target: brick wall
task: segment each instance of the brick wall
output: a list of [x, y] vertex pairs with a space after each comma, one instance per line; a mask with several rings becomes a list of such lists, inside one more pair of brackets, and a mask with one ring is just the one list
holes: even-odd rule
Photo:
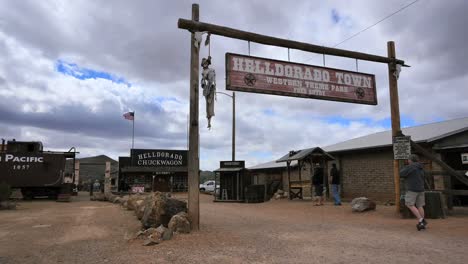
[[340, 155], [340, 167], [342, 178], [342, 194], [345, 199], [351, 199], [362, 196], [379, 201], [394, 200], [393, 163], [393, 154], [391, 149], [386, 149], [384, 150], [375, 150], [371, 152], [357, 152], [344, 154]]

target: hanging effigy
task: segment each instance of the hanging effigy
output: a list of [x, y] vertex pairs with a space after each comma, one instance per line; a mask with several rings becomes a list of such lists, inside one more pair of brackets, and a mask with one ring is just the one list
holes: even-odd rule
[[215, 76], [216, 78], [215, 70], [208, 67], [211, 65], [211, 56], [208, 56], [208, 58], [203, 58], [201, 63], [202, 69], [203, 67], [202, 73], [201, 86], [203, 90], [203, 95], [206, 100], [206, 116], [208, 120], [208, 128], [211, 129], [211, 117], [215, 116], [214, 109], [214, 105], [216, 89], [216, 83]]

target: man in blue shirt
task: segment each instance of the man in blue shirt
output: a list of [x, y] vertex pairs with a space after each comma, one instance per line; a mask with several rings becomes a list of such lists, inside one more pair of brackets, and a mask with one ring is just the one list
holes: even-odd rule
[[411, 154], [409, 161], [409, 165], [404, 168], [400, 171], [400, 176], [405, 179], [405, 182], [407, 191], [405, 197], [405, 204], [416, 217], [418, 220], [417, 229], [419, 231], [426, 228], [427, 223], [424, 218], [424, 210], [423, 206], [425, 205], [424, 186], [424, 174], [423, 165], [419, 161], [419, 157], [415, 154]]

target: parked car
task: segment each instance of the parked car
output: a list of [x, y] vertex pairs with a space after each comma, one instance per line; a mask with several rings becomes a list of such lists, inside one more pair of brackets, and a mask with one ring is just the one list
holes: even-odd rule
[[[215, 190], [215, 181], [213, 180], [209, 180], [201, 184], [200, 183], [199, 190], [202, 192], [214, 192]], [[219, 183], [217, 186], [218, 190], [219, 188]]]

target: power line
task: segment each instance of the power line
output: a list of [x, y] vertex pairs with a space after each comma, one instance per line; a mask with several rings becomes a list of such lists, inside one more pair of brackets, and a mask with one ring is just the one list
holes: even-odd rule
[[420, 0], [416, 0], [403, 7], [387, 16], [375, 23], [358, 32], [342, 41], [332, 47], [336, 47], [341, 44], [355, 37], [365, 31], [373, 27], [387, 19], [400, 12], [412, 5], [419, 1]]

